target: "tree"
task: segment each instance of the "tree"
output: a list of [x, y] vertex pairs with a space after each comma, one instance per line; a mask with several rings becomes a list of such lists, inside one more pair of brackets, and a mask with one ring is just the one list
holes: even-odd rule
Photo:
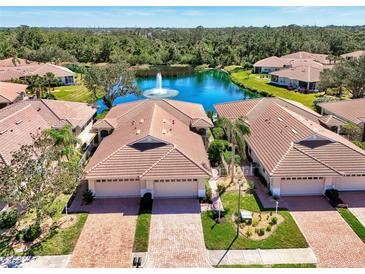
[[139, 92], [135, 82], [134, 72], [130, 69], [126, 62], [118, 62], [120, 63], [111, 64], [101, 67], [93, 67], [87, 71], [84, 81], [87, 88], [92, 92], [94, 99], [97, 99], [97, 94], [98, 90], [102, 90], [104, 92], [103, 101], [105, 105], [109, 108], [111, 108], [114, 101], [117, 97], [124, 96], [128, 94], [138, 94]]
[[38, 136], [34, 136], [34, 144], [22, 146], [20, 150], [13, 153], [11, 163], [8, 165], [4, 163], [0, 164], [0, 200], [13, 204], [27, 212], [33, 211], [36, 215], [35, 222], [38, 226], [41, 222], [49, 213], [48, 209], [57, 196], [63, 193], [70, 193], [74, 191], [82, 175], [82, 168], [77, 161], [68, 161], [64, 159], [59, 151], [59, 146], [55, 145], [55, 139], [45, 131]]
[[353, 140], [361, 140], [362, 134], [362, 128], [357, 125], [353, 123], [347, 123], [343, 125], [342, 125], [340, 130], [340, 134], [343, 135], [347, 136], [348, 139]]
[[42, 78], [42, 79], [47, 86], [48, 88], [48, 94], [52, 93], [51, 92], [51, 85], [57, 80], [54, 74], [50, 72], [47, 72]]
[[238, 118], [234, 120], [229, 119], [225, 117], [220, 117], [218, 121], [218, 125], [222, 127], [225, 131], [228, 141], [230, 144], [232, 152], [232, 156], [230, 168], [231, 170], [231, 182], [235, 181], [234, 180], [235, 170], [235, 161], [236, 157], [235, 155], [237, 147], [242, 159], [246, 159], [245, 146], [244, 136], [248, 136], [251, 132], [248, 125], [245, 121], [243, 117]]
[[41, 99], [43, 96], [43, 92], [47, 89], [46, 84], [43, 78], [38, 75], [33, 75], [29, 77], [26, 77], [26, 80], [28, 84], [28, 90], [32, 92], [38, 99]]
[[45, 131], [54, 139], [54, 145], [57, 146], [57, 150], [60, 154], [61, 157], [66, 157], [66, 159], [70, 161], [73, 157], [80, 155], [80, 154], [76, 148], [76, 146], [78, 142], [78, 140], [75, 136], [72, 131], [72, 127], [68, 125], [60, 129], [49, 129]]
[[208, 149], [208, 155], [209, 159], [213, 166], [214, 165], [215, 165], [221, 161], [221, 154], [228, 149], [229, 145], [229, 143], [225, 140], [215, 140], [211, 142]]

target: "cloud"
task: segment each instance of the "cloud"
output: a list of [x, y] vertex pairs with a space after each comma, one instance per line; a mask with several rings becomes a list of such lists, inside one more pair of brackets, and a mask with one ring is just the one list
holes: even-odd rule
[[203, 13], [197, 10], [188, 10], [183, 12], [182, 11], [181, 15], [190, 16], [195, 16], [200, 15]]

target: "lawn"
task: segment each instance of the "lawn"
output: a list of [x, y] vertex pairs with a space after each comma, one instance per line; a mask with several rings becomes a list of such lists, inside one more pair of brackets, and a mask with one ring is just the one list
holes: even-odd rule
[[43, 241], [38, 245], [33, 246], [25, 255], [45, 256], [48, 255], [64, 255], [71, 254], [75, 246], [87, 218], [87, 213], [82, 213], [80, 214], [74, 215], [78, 218], [76, 224], [68, 228], [58, 230], [56, 229]]
[[286, 88], [278, 87], [269, 84], [269, 80], [266, 78], [260, 78], [260, 75], [250, 73], [250, 71], [238, 70], [233, 70], [230, 74], [233, 82], [240, 86], [243, 86], [248, 89], [255, 91], [254, 90], [267, 92], [273, 96], [281, 97], [287, 99], [299, 102], [308, 107], [314, 109], [313, 104], [314, 99], [320, 94], [303, 94], [298, 92], [287, 90]]
[[[294, 220], [288, 211], [283, 209], [279, 210], [279, 214], [284, 217], [284, 222], [274, 231], [270, 237], [262, 240], [253, 240], [241, 235], [236, 239], [236, 226], [231, 217], [233, 213], [237, 210], [237, 200], [238, 196], [237, 192], [226, 192], [221, 197], [226, 213], [226, 224], [216, 224], [213, 218], [214, 213], [210, 211], [201, 213], [204, 236], [206, 246], [208, 249], [219, 250], [226, 249], [231, 246], [231, 249], [255, 249], [259, 248], [264, 249], [289, 248], [302, 248], [309, 247], [304, 237], [300, 231]], [[241, 197], [241, 209], [244, 209], [256, 212], [266, 211], [269, 209], [263, 209], [257, 200], [256, 196], [251, 194], [245, 194], [245, 196]]]
[[343, 218], [349, 225], [353, 230], [360, 238], [365, 244], [365, 228], [356, 217], [352, 214], [350, 210], [345, 208], [337, 208], [337, 210]]
[[151, 217], [151, 213], [142, 213], [138, 216], [135, 235], [133, 250], [133, 252], [147, 252], [148, 250], [149, 234]]
[[316, 265], [314, 264], [283, 264], [265, 265], [258, 265], [252, 264], [254, 265], [222, 265], [217, 267], [222, 268], [316, 268]]

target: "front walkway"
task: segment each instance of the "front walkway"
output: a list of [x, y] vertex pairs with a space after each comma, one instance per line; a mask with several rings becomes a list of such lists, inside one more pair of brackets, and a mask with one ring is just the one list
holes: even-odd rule
[[261, 265], [288, 264], [316, 264], [317, 260], [311, 248], [295, 248], [293, 249], [269, 249], [239, 250], [230, 250], [227, 252], [224, 250], [208, 250], [209, 259], [212, 265], [215, 266], [219, 263], [219, 265], [254, 265], [252, 264]]
[[155, 199], [153, 205], [153, 212], [151, 221], [150, 234], [148, 257], [145, 267], [161, 268], [168, 267], [210, 267], [208, 260], [204, 242], [200, 213], [200, 206], [197, 199]]
[[343, 201], [348, 204], [348, 208], [362, 224], [365, 228], [365, 192], [342, 192], [341, 191], [340, 196]]
[[139, 209], [139, 199], [96, 199], [92, 204], [84, 207], [88, 209], [89, 215], [77, 243], [70, 260], [69, 267], [119, 267], [132, 267], [132, 252], [138, 211]]
[[315, 254], [318, 259], [318, 267], [365, 267], [365, 245], [336, 210], [321, 196], [308, 196], [306, 197], [287, 197], [283, 198], [287, 206]]
[[63, 255], [61, 256], [20, 256], [4, 257], [0, 257], [0, 268], [65, 268], [71, 256], [69, 255]]

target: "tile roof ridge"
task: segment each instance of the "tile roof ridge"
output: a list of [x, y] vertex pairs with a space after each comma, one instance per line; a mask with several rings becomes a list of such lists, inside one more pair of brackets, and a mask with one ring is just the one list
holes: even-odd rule
[[281, 163], [285, 158], [294, 146], [294, 143], [292, 142], [291, 141], [290, 146], [286, 152], [284, 154], [279, 160], [276, 165], [275, 165], [270, 173], [270, 176], [274, 175], [273, 174], [280, 165]]
[[8, 164], [8, 163], [5, 158], [0, 151], [0, 161], [1, 159], [0, 163], [2, 160], [3, 163]]
[[127, 146], [125, 145], [124, 145], [120, 147], [106, 157], [102, 160], [87, 170], [87, 173], [91, 172], [94, 169], [107, 160], [115, 154], [125, 147]]
[[[50, 99], [40, 99], [39, 101], [43, 103], [60, 121], [63, 120], [65, 119], [60, 118], [50, 107], [46, 102], [48, 102], [46, 101]], [[56, 101], [58, 100], [53, 100]]]
[[193, 163], [199, 168], [203, 171], [207, 173], [209, 174], [207, 175], [211, 175], [211, 172], [208, 170], [204, 168], [204, 170], [200, 164], [196, 163], [196, 161], [187, 156], [187, 155], [176, 146], [176, 150], [180, 152], [184, 156]]
[[[170, 101], [176, 101], [186, 103], [186, 102], [180, 101], [176, 100], [160, 99], [163, 101], [168, 104], [175, 109], [184, 115], [191, 119], [197, 118], [199, 117], [192, 117], [186, 113], [182, 111], [170, 103]], [[191, 103], [191, 104], [200, 105], [196, 103], [195, 103]], [[191, 102], [187, 102], [188, 103], [189, 103]]]
[[153, 136], [152, 132], [153, 130], [154, 125], [156, 121], [154, 120], [156, 120], [155, 117], [156, 108], [157, 106], [155, 102], [153, 105], [153, 109], [151, 117], [151, 121], [149, 125], [148, 133], [147, 135]]
[[0, 95], [0, 97], [9, 102], [11, 102], [9, 99], [2, 95]]
[[1, 122], [11, 117], [12, 117], [22, 111], [30, 107], [30, 104], [28, 104], [26, 105], [13, 113], [12, 113], [9, 115], [1, 119], [0, 118], [0, 122]]
[[327, 167], [332, 170], [341, 175], [346, 175], [341, 172], [337, 170], [331, 166], [324, 162], [320, 160], [306, 152], [300, 149], [299, 147], [295, 146], [294, 145], [294, 149], [295, 149], [309, 157], [321, 164]]
[[[127, 114], [134, 110], [138, 107], [144, 104], [150, 100], [148, 99], [144, 99], [146, 100], [140, 100], [140, 102], [139, 102], [134, 106], [130, 108], [130, 109], [119, 116], [113, 119], [117, 120], [121, 118]], [[107, 118], [106, 116], [105, 118]]]
[[256, 103], [254, 107], [253, 107], [247, 112], [246, 117], [250, 114], [253, 110], [254, 109], [265, 99], [265, 97], [261, 97], [263, 98], [259, 98], [261, 99]]
[[146, 174], [154, 167], [165, 158], [174, 150], [176, 149], [176, 147], [174, 144], [173, 146], [170, 150], [154, 163], [143, 172], [142, 173], [139, 177], [140, 178], [141, 178]]

